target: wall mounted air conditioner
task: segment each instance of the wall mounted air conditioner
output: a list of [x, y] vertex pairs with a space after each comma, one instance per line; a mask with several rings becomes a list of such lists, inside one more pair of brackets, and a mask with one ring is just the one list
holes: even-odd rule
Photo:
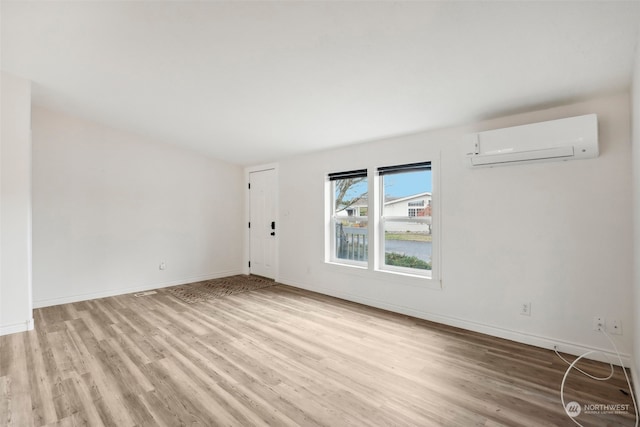
[[598, 142], [597, 114], [592, 114], [580, 116], [476, 133], [469, 135], [467, 156], [470, 167], [490, 167], [538, 162], [595, 158], [599, 155]]

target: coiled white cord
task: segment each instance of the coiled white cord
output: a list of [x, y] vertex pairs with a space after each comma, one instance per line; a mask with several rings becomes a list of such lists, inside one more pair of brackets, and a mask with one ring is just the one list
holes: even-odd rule
[[[579, 368], [575, 366], [573, 367], [579, 372], [592, 379], [599, 381], [605, 381], [613, 377], [614, 373], [614, 367], [613, 363], [609, 360], [607, 355], [603, 353], [609, 364], [611, 369], [610, 374], [606, 377], [597, 377], [586, 372]], [[559, 358], [564, 361], [567, 365], [571, 365], [572, 363], [565, 359], [557, 350], [557, 346], [554, 346], [554, 351]]]
[[[583, 427], [568, 411], [564, 398], [564, 388], [566, 380], [571, 369], [575, 369], [592, 379], [600, 381], [604, 381], [610, 379], [613, 375], [613, 365], [610, 361], [611, 371], [609, 377], [597, 377], [587, 373], [575, 366], [581, 359], [589, 355], [597, 352], [596, 350], [587, 352], [580, 356], [570, 363], [559, 354], [555, 346], [554, 345], [554, 350], [559, 357], [569, 365], [563, 377], [560, 390], [561, 394], [561, 401], [564, 410], [567, 415], [578, 426]], [[638, 427], [639, 419], [638, 409], [633, 389], [616, 344], [606, 332], [602, 330], [602, 332], [612, 345], [615, 351], [626, 380], [634, 406], [635, 418], [635, 427]], [[608, 360], [607, 356], [603, 351], [602, 353]]]

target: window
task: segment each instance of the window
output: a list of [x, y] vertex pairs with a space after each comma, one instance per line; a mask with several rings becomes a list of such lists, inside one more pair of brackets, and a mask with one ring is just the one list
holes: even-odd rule
[[[399, 280], [408, 283], [426, 283], [423, 279], [438, 279], [438, 253], [433, 251], [432, 218], [433, 192], [433, 178], [431, 161], [400, 165], [356, 170], [347, 172], [329, 173], [326, 185], [327, 221], [325, 255], [327, 261], [333, 264], [357, 266], [365, 270], [356, 273], [366, 275], [395, 274]], [[430, 286], [441, 286], [438, 280], [428, 282]]]
[[432, 193], [432, 175], [430, 162], [378, 168], [381, 184], [381, 201], [380, 233], [381, 250], [379, 267], [384, 270], [403, 272], [431, 277], [432, 261], [431, 207]]
[[367, 266], [369, 247], [368, 224], [368, 192], [367, 169], [328, 174], [331, 186], [331, 260], [343, 263]]
[[425, 209], [415, 208], [409, 208], [408, 211], [408, 215], [409, 217], [424, 216], [426, 215], [426, 211]]

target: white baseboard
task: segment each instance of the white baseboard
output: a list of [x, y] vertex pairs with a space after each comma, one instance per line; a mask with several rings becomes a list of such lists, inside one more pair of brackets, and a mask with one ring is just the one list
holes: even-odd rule
[[139, 286], [107, 290], [87, 293], [34, 301], [33, 308], [39, 308], [89, 300], [114, 296], [174, 286], [201, 281], [242, 274], [242, 269], [212, 273], [205, 275], [185, 278], [165, 282], [151, 283]]
[[[513, 341], [542, 348], [553, 350], [555, 345], [560, 352], [578, 356], [590, 351], [596, 351], [586, 358], [607, 363], [611, 360], [614, 364], [619, 365], [616, 353], [611, 349], [597, 348], [548, 337], [534, 335], [495, 326], [449, 316], [426, 312], [382, 301], [348, 293], [336, 291], [331, 289], [308, 286], [286, 278], [280, 277], [279, 282], [284, 284], [354, 302], [438, 323]], [[632, 366], [630, 354], [620, 354], [621, 358], [626, 368]]]
[[24, 332], [34, 329], [34, 322], [33, 317], [25, 321], [9, 324], [4, 325], [0, 325], [0, 336], [8, 335], [10, 334]]

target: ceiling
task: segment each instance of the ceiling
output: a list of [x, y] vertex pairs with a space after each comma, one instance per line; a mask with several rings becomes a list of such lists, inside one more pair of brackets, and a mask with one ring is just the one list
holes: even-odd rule
[[1, 1], [1, 70], [33, 80], [33, 103], [163, 141], [188, 147], [229, 162], [244, 165], [264, 163], [300, 153], [485, 119], [629, 89], [640, 14], [640, 2], [487, 2], [393, 2], [203, 1], [148, 2], [110, 1]]

